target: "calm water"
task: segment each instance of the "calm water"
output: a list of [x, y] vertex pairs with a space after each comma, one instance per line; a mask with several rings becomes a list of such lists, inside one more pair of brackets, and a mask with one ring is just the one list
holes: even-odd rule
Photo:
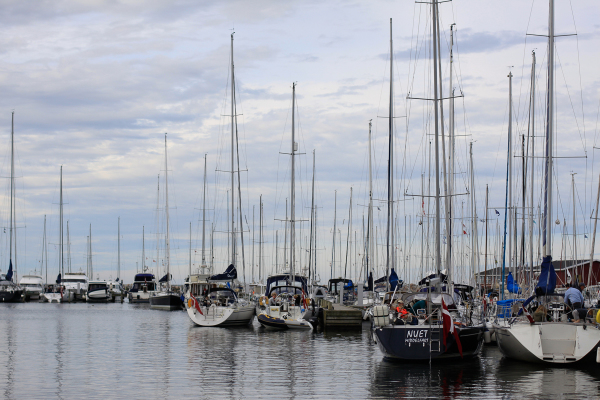
[[405, 365], [384, 361], [378, 348], [369, 338], [368, 324], [361, 331], [331, 333], [266, 331], [255, 322], [253, 326], [235, 329], [194, 327], [184, 312], [151, 311], [147, 305], [125, 304], [0, 304], [0, 397], [9, 399], [40, 398], [132, 398], [136, 399], [237, 398], [454, 398], [595, 398], [600, 396], [600, 365], [590, 364], [578, 367], [552, 368], [503, 360], [496, 347], [485, 347], [480, 358], [448, 365], [420, 364]]

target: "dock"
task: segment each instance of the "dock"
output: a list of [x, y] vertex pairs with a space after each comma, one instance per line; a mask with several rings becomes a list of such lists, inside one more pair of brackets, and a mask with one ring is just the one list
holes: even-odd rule
[[322, 299], [320, 302], [319, 323], [324, 329], [349, 328], [362, 329], [362, 313], [360, 310]]

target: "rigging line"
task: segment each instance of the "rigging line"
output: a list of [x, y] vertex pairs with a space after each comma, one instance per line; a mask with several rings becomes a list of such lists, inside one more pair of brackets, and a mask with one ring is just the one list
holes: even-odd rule
[[[287, 107], [286, 117], [283, 129], [281, 136], [280, 145], [277, 159], [278, 159], [277, 171], [276, 176], [275, 201], [273, 209], [273, 220], [277, 220], [277, 215], [278, 209], [284, 195], [283, 190], [279, 188], [280, 177], [279, 174], [281, 170], [281, 162], [283, 146], [283, 141], [285, 136], [285, 132], [287, 127], [287, 123], [289, 118], [289, 112], [291, 107]], [[287, 176], [287, 168], [283, 177], [285, 179]]]
[[566, 79], [560, 58], [557, 50], [556, 49], [555, 53], [562, 73], [563, 79], [569, 100], [573, 113], [580, 139], [585, 153], [585, 141], [582, 135], [577, 116], [575, 113], [574, 105], [571, 96]]

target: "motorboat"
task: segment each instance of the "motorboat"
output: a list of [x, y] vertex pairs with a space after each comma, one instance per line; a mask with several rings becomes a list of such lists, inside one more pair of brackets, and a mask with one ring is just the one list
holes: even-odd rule
[[42, 277], [38, 275], [23, 275], [20, 281], [19, 280], [19, 284], [23, 289], [23, 297], [25, 301], [35, 300], [39, 300], [41, 295], [44, 291], [44, 282]]
[[61, 282], [64, 286], [63, 301], [65, 302], [82, 301], [86, 301], [86, 294], [88, 290], [88, 278], [84, 272], [66, 272]]
[[88, 289], [86, 295], [86, 300], [89, 302], [107, 302], [111, 297], [109, 290], [109, 284], [105, 281], [88, 281]]
[[125, 291], [123, 287], [122, 282], [117, 279], [118, 280], [112, 281], [107, 281], [109, 295], [109, 300], [113, 302], [115, 302], [116, 298], [119, 297], [123, 299], [125, 295]]
[[64, 287], [60, 283], [60, 274], [58, 278], [56, 284], [48, 284], [45, 289], [44, 293], [41, 294], [40, 298], [40, 302], [55, 303], [60, 303], [62, 302]]
[[156, 285], [155, 278], [154, 274], [148, 273], [140, 273], [135, 275], [134, 280], [132, 287], [128, 290], [128, 299], [130, 303], [148, 303], [150, 296], [156, 289]]

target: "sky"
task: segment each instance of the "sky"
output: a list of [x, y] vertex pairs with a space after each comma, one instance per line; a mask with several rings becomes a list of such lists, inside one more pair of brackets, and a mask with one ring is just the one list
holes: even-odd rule
[[[290, 152], [292, 83], [296, 82], [296, 140], [301, 154], [296, 157], [296, 211], [297, 269], [307, 264], [313, 149], [315, 153], [315, 199], [317, 214], [317, 271], [321, 281], [344, 274], [358, 280], [364, 251], [363, 226], [368, 200], [368, 131], [372, 119], [374, 197], [378, 255], [373, 260], [381, 272], [384, 257], [387, 186], [390, 24], [393, 20], [395, 174], [397, 229], [398, 267], [408, 281], [423, 273], [421, 243], [430, 259], [433, 239], [418, 227], [434, 224], [431, 217], [419, 225], [425, 206], [430, 216], [433, 205], [409, 194], [422, 194], [421, 178], [430, 179], [431, 102], [406, 97], [431, 98], [430, 6], [409, 1], [148, 1], [56, 1], [28, 2], [4, 0], [0, 7], [0, 93], [0, 135], [4, 136], [0, 165], [4, 183], [0, 220], [8, 227], [11, 111], [15, 113], [15, 156], [18, 274], [40, 272], [46, 216], [49, 282], [54, 280], [59, 268], [59, 178], [62, 165], [65, 225], [69, 220], [70, 262], [72, 271], [87, 270], [88, 238], [91, 228], [94, 277], [115, 279], [118, 265], [118, 222], [120, 218], [120, 276], [128, 284], [142, 264], [142, 246], [146, 252], [146, 266], [163, 275], [165, 231], [165, 136], [167, 132], [170, 262], [175, 283], [188, 275], [191, 225], [191, 262], [195, 271], [201, 263], [204, 156], [207, 160], [206, 234], [207, 259], [211, 225], [214, 230], [213, 272], [224, 270], [229, 262], [226, 251], [230, 147], [230, 59], [232, 31], [234, 35], [234, 62], [244, 228], [244, 265], [238, 251], [238, 270], [246, 269], [246, 280], [258, 280], [258, 240], [259, 198], [263, 197], [263, 276], [274, 271], [275, 261], [283, 265], [285, 203], [290, 194]], [[444, 97], [448, 97], [450, 24], [455, 24], [453, 78], [456, 134], [456, 193], [470, 193], [468, 146], [473, 143], [477, 220], [484, 218], [486, 184], [490, 191], [489, 207], [502, 210], [501, 217], [490, 221], [491, 232], [503, 221], [508, 133], [508, 76], [513, 71], [513, 146], [520, 146], [520, 135], [527, 134], [532, 50], [536, 50], [536, 148], [533, 160], [539, 164], [544, 123], [547, 45], [544, 37], [547, 33], [547, 1], [501, 1], [457, 0], [440, 5], [441, 55]], [[569, 223], [555, 226], [555, 259], [572, 254], [573, 240], [562, 241], [560, 231], [572, 232], [571, 173], [575, 173], [578, 254], [589, 254], [590, 220], [597, 183], [595, 161], [600, 78], [597, 72], [600, 10], [596, 1], [556, 0], [556, 35], [571, 35], [557, 38], [555, 184], [557, 188], [554, 216]], [[456, 265], [468, 265], [470, 227], [468, 196], [456, 196], [455, 213], [468, 235], [456, 234]], [[514, 199], [520, 198], [520, 148], [513, 148]], [[8, 267], [8, 229], [1, 234], [0, 270]], [[536, 167], [534, 205], [539, 205], [540, 168]], [[335, 262], [331, 269], [334, 215], [337, 232]], [[447, 131], [449, 111], [445, 102], [444, 123]], [[352, 188], [352, 227], [348, 226]], [[488, 262], [501, 257], [496, 249]], [[481, 248], [477, 263], [484, 265]], [[275, 256], [275, 240], [282, 249]]]

